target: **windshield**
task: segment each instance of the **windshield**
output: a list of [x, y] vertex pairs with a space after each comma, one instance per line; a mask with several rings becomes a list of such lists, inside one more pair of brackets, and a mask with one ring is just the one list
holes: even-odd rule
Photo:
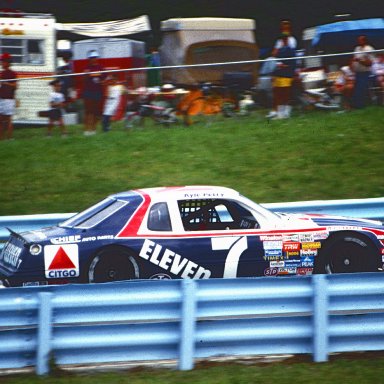
[[101, 222], [129, 203], [125, 201], [117, 200], [110, 198], [106, 198], [97, 204], [74, 216], [59, 225], [61, 227], [74, 227], [87, 229], [93, 227]]

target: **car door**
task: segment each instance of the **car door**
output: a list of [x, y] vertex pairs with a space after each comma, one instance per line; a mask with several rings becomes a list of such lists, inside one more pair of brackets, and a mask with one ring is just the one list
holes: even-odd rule
[[[186, 278], [209, 278], [258, 276], [263, 275], [270, 262], [265, 257], [264, 243], [259, 236], [263, 232], [254, 213], [234, 201], [222, 199], [186, 199], [178, 200], [174, 207], [168, 207], [172, 211], [168, 223], [168, 230], [172, 226], [171, 233], [168, 237], [165, 230], [161, 236], [153, 237], [144, 244], [141, 255], [154, 262], [173, 278], [177, 277]], [[148, 229], [155, 230], [159, 229], [152, 219], [159, 216], [155, 211], [159, 207], [154, 205], [150, 210], [148, 218]], [[152, 256], [158, 252], [158, 257]]]

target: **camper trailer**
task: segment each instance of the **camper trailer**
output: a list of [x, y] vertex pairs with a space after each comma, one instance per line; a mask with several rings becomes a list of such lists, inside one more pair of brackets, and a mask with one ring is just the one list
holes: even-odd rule
[[14, 118], [14, 122], [19, 123], [35, 123], [46, 122], [46, 118], [40, 118], [37, 114], [39, 110], [48, 109], [49, 78], [37, 79], [32, 79], [36, 77], [47, 76], [54, 74], [56, 67], [56, 40], [55, 19], [52, 15], [46, 14], [25, 14], [23, 13], [19, 15], [11, 14], [0, 14], [0, 53], [7, 52], [12, 55], [12, 69], [16, 72], [19, 79], [16, 96], [18, 104]]
[[[145, 44], [144, 42], [123, 38], [96, 38], [77, 41], [72, 44], [73, 52], [73, 62], [74, 72], [79, 73], [83, 72], [88, 64], [88, 53], [91, 51], [97, 51], [99, 55], [99, 61], [105, 70], [117, 71], [116, 73], [121, 81], [125, 81], [128, 86], [134, 88], [146, 85], [146, 74], [144, 70], [130, 71], [118, 71], [119, 69], [140, 68], [145, 67], [146, 60], [145, 55]], [[79, 94], [81, 93], [82, 83], [81, 76], [75, 76], [76, 88]]]
[[[163, 82], [185, 85], [195, 84], [201, 82], [224, 83], [233, 80], [251, 86], [256, 82], [257, 74], [257, 64], [252, 63], [225, 65], [208, 65], [214, 63], [225, 63], [258, 60], [258, 49], [255, 39], [255, 21], [251, 19], [219, 18], [173, 18], [161, 22], [162, 42], [160, 49], [161, 66], [193, 66], [179, 69], [164, 70], [162, 74]], [[200, 64], [209, 64], [200, 66]]]

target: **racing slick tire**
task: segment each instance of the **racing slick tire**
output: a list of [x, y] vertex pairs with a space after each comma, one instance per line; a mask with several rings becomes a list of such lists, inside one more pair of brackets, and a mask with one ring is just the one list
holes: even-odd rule
[[341, 273], [370, 272], [377, 272], [381, 266], [380, 261], [379, 254], [372, 243], [369, 238], [363, 235], [355, 233], [345, 233], [336, 235], [327, 241], [322, 249], [315, 266], [314, 273], [326, 274]]
[[91, 262], [88, 269], [88, 283], [98, 283], [118, 281], [135, 279], [139, 278], [139, 268], [137, 263], [131, 252], [123, 247], [113, 246], [102, 249], [99, 251]]

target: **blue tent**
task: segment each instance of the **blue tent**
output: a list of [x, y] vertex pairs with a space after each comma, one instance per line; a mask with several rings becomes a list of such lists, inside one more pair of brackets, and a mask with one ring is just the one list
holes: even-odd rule
[[361, 35], [366, 35], [370, 44], [376, 49], [384, 48], [384, 18], [373, 18], [371, 19], [354, 20], [348, 21], [342, 21], [323, 25], [316, 27], [315, 35], [312, 41], [312, 46], [324, 46], [328, 47], [347, 46], [355, 46], [357, 42], [357, 37]]

